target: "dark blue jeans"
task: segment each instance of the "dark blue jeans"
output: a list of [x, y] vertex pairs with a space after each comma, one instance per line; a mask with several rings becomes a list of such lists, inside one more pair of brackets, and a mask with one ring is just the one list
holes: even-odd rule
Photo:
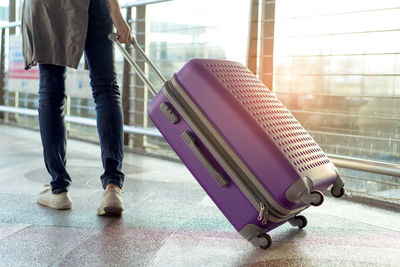
[[[112, 23], [105, 0], [91, 0], [89, 8], [89, 23], [84, 53], [89, 67], [89, 74], [91, 81], [92, 93], [96, 107], [97, 125], [101, 149], [101, 155], [104, 171], [100, 178], [104, 189], [109, 184], [113, 184], [122, 188], [125, 176], [122, 172], [123, 154], [123, 118], [119, 88], [116, 81], [116, 74], [114, 70], [113, 45], [107, 35], [112, 32]], [[45, 165], [52, 178], [51, 185], [53, 193], [60, 193], [67, 192], [71, 179], [66, 169], [66, 133], [65, 120], [66, 94], [65, 89], [66, 67], [48, 64], [39, 64], [39, 73], [40, 77], [39, 88], [39, 120]]]

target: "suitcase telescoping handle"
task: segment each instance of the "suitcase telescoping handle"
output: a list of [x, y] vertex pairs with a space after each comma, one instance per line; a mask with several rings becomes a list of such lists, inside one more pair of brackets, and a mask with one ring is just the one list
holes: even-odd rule
[[[117, 33], [111, 33], [108, 37], [111, 41], [115, 42], [120, 51], [122, 52], [126, 59], [135, 70], [135, 71], [139, 76], [146, 84], [154, 95], [156, 95], [157, 91], [153, 85], [146, 76], [140, 68], [132, 57], [126, 50], [120, 42], [119, 42]], [[151, 61], [147, 56], [134, 37], [132, 35], [132, 39], [131, 43], [136, 50], [141, 54], [145, 61], [150, 67], [154, 72], [163, 84], [167, 81], [158, 69]]]

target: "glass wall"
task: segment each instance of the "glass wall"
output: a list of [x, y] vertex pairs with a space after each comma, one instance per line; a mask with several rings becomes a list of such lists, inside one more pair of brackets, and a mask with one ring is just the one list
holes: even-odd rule
[[8, 1], [0, 1], [0, 25], [5, 22], [8, 22], [9, 16], [9, 12]]
[[[140, 18], [136, 17], [136, 9], [132, 10], [133, 22], [132, 29], [138, 36], [145, 35], [145, 44], [142, 44], [150, 58], [161, 71], [166, 78], [170, 77], [184, 65], [190, 58], [209, 58], [228, 59], [246, 63], [248, 35], [249, 10], [250, 2], [238, 0], [234, 1], [225, 0], [217, 1], [175, 0], [146, 6], [145, 17], [145, 26]], [[152, 97], [151, 92], [139, 93], [143, 90], [143, 85], [137, 76], [132, 72], [130, 125], [148, 128], [155, 128], [147, 115], [147, 106]], [[177, 157], [163, 138], [153, 137], [143, 137], [136, 135], [131, 135], [130, 146], [134, 148], [143, 147], [146, 151], [172, 157]], [[148, 76], [157, 89], [161, 88], [162, 84], [152, 72], [145, 68]], [[117, 61], [122, 61], [122, 56], [117, 52]], [[138, 63], [143, 60], [139, 56]], [[141, 122], [143, 115], [145, 119]], [[229, 6], [229, 12], [226, 11]]]
[[[355, 1], [277, 0], [276, 4], [274, 76], [274, 89], [277, 95], [283, 102], [310, 132], [327, 153], [349, 156], [359, 158], [398, 163], [400, 159], [400, 45], [400, 1]], [[354, 190], [388, 198], [400, 199], [400, 179], [346, 170], [341, 170], [347, 177], [346, 182], [348, 187]]]

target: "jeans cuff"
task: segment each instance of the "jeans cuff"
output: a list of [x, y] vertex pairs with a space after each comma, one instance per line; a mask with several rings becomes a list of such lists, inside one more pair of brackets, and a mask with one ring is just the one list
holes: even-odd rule
[[53, 190], [52, 188], [52, 193], [55, 194], [59, 194], [63, 193], [68, 192], [68, 188], [60, 188], [62, 189], [57, 189]]
[[114, 178], [108, 178], [104, 180], [103, 181], [103, 189], [105, 189], [106, 188], [108, 184], [112, 184], [118, 186], [122, 189], [123, 183], [121, 180], [122, 179]]

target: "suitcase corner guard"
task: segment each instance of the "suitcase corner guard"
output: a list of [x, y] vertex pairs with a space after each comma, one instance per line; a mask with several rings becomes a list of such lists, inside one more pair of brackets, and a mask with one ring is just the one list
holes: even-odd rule
[[271, 245], [272, 244], [272, 240], [270, 236], [269, 235], [265, 233], [265, 229], [259, 227], [253, 224], [248, 224], [240, 230], [239, 233], [252, 244], [255, 246], [260, 247], [264, 249], [268, 249]]
[[323, 203], [324, 197], [322, 192], [316, 190], [312, 191], [311, 192], [312, 184], [309, 178], [305, 176], [300, 179], [291, 186], [286, 192], [286, 199], [294, 203], [303, 203], [307, 205], [319, 206]]

